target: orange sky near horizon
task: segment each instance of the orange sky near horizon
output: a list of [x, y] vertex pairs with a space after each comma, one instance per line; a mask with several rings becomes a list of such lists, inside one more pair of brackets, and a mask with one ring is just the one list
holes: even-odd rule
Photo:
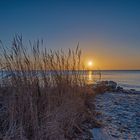
[[101, 43], [93, 44], [92, 43], [90, 44], [86, 43], [82, 46], [86, 45], [91, 46], [89, 50], [86, 48], [82, 47], [83, 52], [84, 64], [87, 65], [88, 61], [93, 61], [94, 65], [92, 68], [94, 69], [109, 70], [140, 70], [140, 49], [127, 48], [127, 50], [126, 51], [126, 47], [121, 46], [121, 45], [117, 47], [103, 47], [107, 45]]

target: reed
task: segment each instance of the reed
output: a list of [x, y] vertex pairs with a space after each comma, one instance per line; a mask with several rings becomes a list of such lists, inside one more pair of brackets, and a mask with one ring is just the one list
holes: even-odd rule
[[[91, 90], [88, 90], [84, 77], [81, 77], [81, 72], [85, 72], [82, 66], [81, 57], [81, 51], [79, 48], [79, 46], [74, 50], [69, 49], [67, 53], [62, 50], [49, 50], [43, 46], [43, 41], [38, 41], [31, 43], [28, 47], [24, 46], [22, 36], [16, 36], [13, 41], [12, 47], [6, 48], [1, 41], [0, 50], [0, 61], [1, 73], [7, 73], [7, 76], [3, 75], [1, 79], [0, 88], [0, 96], [2, 100], [0, 108], [0, 114], [1, 134], [4, 140], [42, 140], [46, 139], [51, 140], [56, 140], [71, 139], [74, 137], [75, 129], [81, 132], [80, 125], [88, 116], [86, 104], [88, 95], [91, 94]], [[83, 69], [82, 71], [79, 70]]]

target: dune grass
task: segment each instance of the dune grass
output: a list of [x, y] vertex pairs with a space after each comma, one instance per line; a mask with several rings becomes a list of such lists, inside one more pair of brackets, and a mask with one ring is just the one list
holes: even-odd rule
[[[84, 77], [80, 77], [80, 73], [85, 71], [78, 71], [82, 69], [81, 55], [81, 51], [78, 46], [75, 50], [69, 49], [66, 53], [62, 50], [49, 50], [42, 46], [43, 41], [37, 41], [33, 43], [30, 42], [29, 46], [24, 46], [21, 36], [16, 36], [13, 41], [12, 46], [7, 48], [1, 42], [0, 49], [0, 60], [1, 74], [3, 70], [3, 75], [1, 76], [0, 91], [0, 132], [2, 136], [3, 140], [59, 140], [72, 139], [76, 138], [75, 131], [82, 133], [82, 129], [80, 128], [80, 124], [84, 121], [91, 115], [87, 108], [87, 101], [89, 96], [92, 92], [86, 84]], [[6, 72], [8, 76], [4, 76]]]

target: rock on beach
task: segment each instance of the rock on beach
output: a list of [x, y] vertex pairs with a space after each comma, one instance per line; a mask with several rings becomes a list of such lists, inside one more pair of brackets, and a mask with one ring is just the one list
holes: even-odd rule
[[93, 85], [93, 88], [96, 93], [100, 93], [111, 92], [117, 92], [121, 93], [136, 94], [140, 94], [140, 91], [136, 91], [135, 89], [124, 89], [123, 87], [119, 86], [118, 85], [116, 82], [112, 81], [101, 81], [97, 82], [97, 83]]

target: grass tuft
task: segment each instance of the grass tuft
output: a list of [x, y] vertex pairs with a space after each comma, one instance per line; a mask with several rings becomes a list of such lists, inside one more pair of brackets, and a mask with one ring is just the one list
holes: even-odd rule
[[0, 132], [4, 140], [45, 140], [43, 139], [54, 140], [73, 139], [75, 135], [75, 129], [82, 133], [80, 125], [83, 121], [87, 119], [88, 114], [87, 107], [87, 100], [91, 90], [87, 90], [87, 86], [84, 78], [80, 75], [86, 71], [82, 70], [81, 72], [82, 67], [81, 56], [81, 51], [78, 46], [75, 50], [69, 49], [67, 53], [62, 50], [48, 50], [44, 48], [41, 41], [37, 41], [27, 47], [23, 45], [22, 37], [16, 36], [13, 41], [12, 47], [6, 48], [1, 41], [0, 50], [0, 64], [1, 70], [0, 93]]

